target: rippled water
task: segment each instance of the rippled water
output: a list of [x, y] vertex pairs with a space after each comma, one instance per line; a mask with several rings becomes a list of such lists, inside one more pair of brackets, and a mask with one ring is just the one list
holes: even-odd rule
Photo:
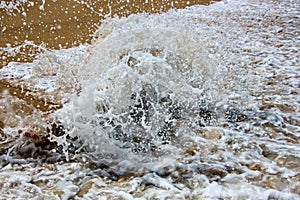
[[197, 6], [181, 10], [172, 10], [164, 14], [141, 14], [119, 19], [107, 19], [95, 34], [94, 44], [58, 51], [47, 51], [31, 64], [12, 63], [0, 71], [2, 77], [24, 89], [32, 99], [38, 101], [34, 105], [45, 112], [33, 110], [30, 116], [22, 116], [22, 109], [30, 108], [28, 101], [3, 93], [1, 101], [2, 120], [5, 125], [2, 135], [1, 145], [11, 148], [1, 156], [0, 184], [3, 198], [12, 198], [91, 199], [97, 198], [122, 199], [300, 199], [300, 162], [299, 67], [299, 18], [300, 6], [297, 1], [254, 1], [239, 2], [234, 0], [214, 4], [208, 7]]

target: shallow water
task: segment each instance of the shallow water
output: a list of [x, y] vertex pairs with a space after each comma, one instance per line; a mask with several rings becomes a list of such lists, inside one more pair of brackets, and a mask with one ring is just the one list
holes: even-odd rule
[[[38, 108], [44, 105], [44, 109], [34, 109], [21, 97], [2, 94], [1, 102], [3, 129], [1, 144], [11, 147], [1, 157], [2, 167], [0, 171], [2, 198], [19, 198], [56, 199], [93, 199], [97, 197], [112, 199], [298, 199], [300, 194], [299, 138], [300, 134], [299, 97], [299, 18], [300, 6], [297, 1], [251, 1], [241, 2], [232, 0], [207, 6], [198, 6], [154, 15], [140, 14], [122, 18], [107, 19], [97, 30], [93, 44], [57, 51], [47, 51], [31, 64], [12, 63], [0, 71], [2, 77], [9, 83], [25, 90], [33, 99], [44, 104], [33, 104]], [[53, 143], [41, 143], [48, 127], [48, 136]], [[25, 108], [32, 109], [30, 116], [22, 114]], [[49, 124], [56, 120], [57, 126]]]
[[159, 0], [143, 1], [139, 0], [134, 2], [128, 1], [105, 0], [99, 1], [83, 0], [85, 1], [71, 0], [58, 1], [54, 0], [47, 1], [43, 0], [36, 1], [30, 0], [7, 0], [0, 2], [0, 25], [1, 29], [0, 48], [0, 69], [12, 61], [18, 61], [28, 62], [34, 60], [39, 52], [43, 52], [45, 48], [50, 49], [57, 49], [78, 46], [79, 44], [90, 43], [94, 33], [98, 28], [101, 21], [108, 16], [114, 17], [115, 16], [124, 17], [133, 14], [145, 12], [150, 13], [156, 13], [165, 12], [172, 8], [183, 8], [194, 5], [208, 5], [213, 1], [207, 0], [197, 0], [181, 1]]

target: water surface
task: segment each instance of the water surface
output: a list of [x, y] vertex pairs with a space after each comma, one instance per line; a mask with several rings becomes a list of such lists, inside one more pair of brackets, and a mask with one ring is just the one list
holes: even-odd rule
[[[1, 75], [5, 81], [20, 88], [15, 95], [2, 94], [1, 105], [3, 130], [1, 134], [1, 192], [6, 199], [13, 198], [17, 195], [22, 198], [83, 199], [92, 199], [96, 197], [127, 199], [299, 199], [299, 185], [299, 149], [300, 124], [299, 115], [299, 20], [299, 5], [298, 1], [276, 2], [251, 0], [243, 2], [233, 0], [206, 6], [198, 6], [156, 14], [144, 14], [131, 15], [125, 18], [107, 18], [95, 32], [95, 41], [90, 45], [81, 45], [77, 47], [45, 52], [32, 63], [22, 63], [12, 62], [1, 70]], [[41, 104], [29, 103], [37, 99]]]

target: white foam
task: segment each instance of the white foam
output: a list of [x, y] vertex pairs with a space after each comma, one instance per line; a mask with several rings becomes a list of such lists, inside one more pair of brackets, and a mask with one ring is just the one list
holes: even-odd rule
[[[182, 10], [173, 10], [167, 13], [154, 15], [141, 14], [119, 19], [107, 19], [98, 31], [98, 40], [87, 49], [74, 48], [73, 54], [64, 54], [64, 50], [44, 54], [28, 71], [22, 71], [14, 63], [16, 73], [8, 73], [12, 68], [0, 70], [8, 77], [12, 74], [22, 79], [56, 77], [55, 83], [47, 88], [80, 85], [80, 94], [66, 95], [69, 101], [63, 108], [54, 114], [63, 124], [71, 137], [78, 137], [93, 150], [89, 152], [98, 159], [108, 164], [110, 169], [129, 176], [116, 182], [94, 175], [91, 178], [83, 174], [93, 173], [79, 164], [57, 163], [55, 169], [45, 169], [45, 174], [38, 174], [37, 169], [24, 165], [24, 169], [32, 169], [21, 178], [17, 175], [15, 181], [19, 180], [16, 190], [26, 185], [34, 190], [34, 186], [28, 186], [30, 173], [35, 174], [34, 180], [51, 180], [44, 184], [48, 196], [59, 197], [52, 191], [54, 187], [63, 193], [62, 198], [72, 197], [80, 199], [78, 195], [84, 186], [86, 190], [82, 197], [87, 199], [97, 196], [108, 198], [117, 197], [127, 199], [176, 198], [181, 199], [192, 199], [196, 198], [213, 199], [221, 198], [230, 199], [299, 199], [299, 184], [297, 180], [299, 163], [299, 116], [298, 61], [299, 41], [295, 20], [299, 14], [297, 1], [281, 2], [274, 4], [268, 1], [239, 1], [231, 0], [214, 4], [208, 7], [197, 6]], [[132, 101], [131, 94], [142, 90], [144, 83], [155, 85], [155, 90], [147, 88], [147, 92], [162, 98], [171, 93], [172, 100], [183, 101], [185, 116], [176, 127], [176, 140], [166, 145], [161, 145], [161, 154], [155, 155], [148, 152], [140, 155], [133, 154], [124, 143], [114, 140], [103, 127], [99, 126], [100, 117], [122, 121], [126, 115], [126, 110]], [[197, 119], [195, 99], [202, 91], [207, 91], [208, 102], [218, 105], [215, 109], [228, 108], [229, 104], [236, 104], [249, 115], [249, 121], [232, 123], [226, 123], [223, 116], [211, 128], [202, 128], [194, 121]], [[142, 132], [154, 137], [154, 141], [160, 145], [155, 135], [157, 130], [163, 127], [163, 121], [169, 119], [160, 106], [155, 104], [153, 124], [143, 121], [141, 128], [132, 123], [120, 123], [127, 132], [131, 134]], [[3, 180], [13, 180], [14, 173], [7, 173], [12, 169], [22, 171], [18, 167], [0, 169]], [[67, 149], [68, 143], [66, 136], [58, 138], [52, 137]], [[14, 197], [7, 192], [11, 185], [4, 185], [0, 190], [7, 197]], [[25, 198], [30, 196], [31, 192], [23, 191], [19, 195]], [[59, 188], [63, 184], [69, 185], [64, 191]], [[136, 169], [139, 175], [131, 174]]]

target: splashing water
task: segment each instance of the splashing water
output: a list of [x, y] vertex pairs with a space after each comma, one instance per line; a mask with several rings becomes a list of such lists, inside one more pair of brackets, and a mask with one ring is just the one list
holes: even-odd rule
[[[70, 130], [72, 136], [81, 138], [88, 144], [99, 151], [112, 151], [112, 144], [122, 147], [128, 146], [134, 151], [142, 151], [147, 152], [151, 149], [156, 148], [157, 143], [169, 143], [173, 135], [181, 134], [175, 130], [179, 123], [187, 123], [200, 124], [199, 114], [201, 101], [207, 101], [214, 96], [213, 93], [218, 93], [218, 72], [213, 60], [208, 61], [204, 57], [205, 51], [201, 42], [196, 43], [198, 36], [185, 24], [173, 23], [173, 19], [159, 20], [160, 16], [138, 15], [124, 19], [108, 22], [104, 26], [110, 26], [112, 29], [108, 36], [101, 41], [97, 41], [90, 59], [80, 71], [83, 75], [81, 84], [82, 90], [79, 97], [70, 97], [70, 103], [57, 112], [61, 123]], [[179, 32], [185, 28], [186, 33]], [[106, 27], [101, 27], [100, 30], [106, 30]], [[148, 21], [145, 28], [144, 21]], [[118, 140], [117, 144], [112, 140]], [[169, 36], [167, 40], [164, 35]]]
[[[50, 140], [63, 147], [63, 151], [72, 162], [54, 163], [55, 171], [46, 165], [40, 166], [44, 174], [38, 174], [31, 168], [24, 177], [14, 172], [17, 182], [31, 188], [38, 183], [45, 188], [66, 186], [59, 197], [90, 198], [99, 195], [109, 198], [117, 197], [127, 199], [167, 199], [171, 198], [186, 199], [206, 198], [211, 199], [299, 199], [299, 139], [300, 133], [299, 118], [299, 59], [297, 55], [299, 48], [299, 35], [296, 27], [300, 24], [295, 19], [299, 14], [299, 5], [296, 1], [271, 3], [262, 1], [237, 2], [229, 1], [206, 7], [200, 6], [182, 10], [173, 10], [164, 14], [150, 15], [146, 14], [132, 15], [127, 18], [107, 19], [95, 34], [95, 40], [92, 46], [75, 48], [75, 53], [70, 50], [53, 52], [43, 55], [33, 63], [31, 74], [33, 79], [55, 77], [53, 89], [47, 92], [64, 91], [63, 97], [57, 97], [63, 102], [63, 107], [48, 115], [64, 128], [60, 133], [50, 131]], [[17, 169], [8, 166], [0, 171], [0, 176], [9, 183], [15, 181], [4, 173]], [[54, 189], [46, 195], [55, 195], [59, 189]], [[43, 183], [45, 176], [52, 181]], [[1, 73], [9, 73], [5, 67]], [[67, 55], [68, 60], [62, 59], [63, 55]], [[36, 175], [30, 179], [30, 172]]]

